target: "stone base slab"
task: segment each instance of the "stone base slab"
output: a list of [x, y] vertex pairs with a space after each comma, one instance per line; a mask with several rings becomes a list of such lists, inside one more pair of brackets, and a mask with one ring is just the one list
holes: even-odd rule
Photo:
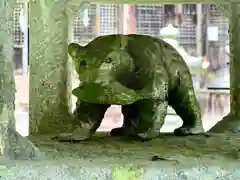
[[[44, 155], [41, 159], [29, 161], [18, 161], [0, 160], [0, 175], [4, 180], [23, 179], [30, 180], [35, 179], [48, 180], [82, 180], [80, 179], [89, 180], [95, 179], [100, 180], [126, 180], [130, 179], [143, 180], [167, 180], [171, 179], [176, 180], [203, 180], [228, 179], [235, 180], [240, 179], [240, 137], [228, 134], [212, 134], [208, 137], [203, 136], [181, 137], [176, 137], [170, 134], [164, 134], [158, 139], [142, 143], [143, 142], [128, 141], [120, 138], [110, 137], [104, 133], [98, 133], [92, 140], [74, 144], [68, 143], [62, 143], [52, 140], [50, 136], [31, 137], [29, 138], [39, 149]], [[160, 157], [156, 161], [152, 161], [153, 156]]]

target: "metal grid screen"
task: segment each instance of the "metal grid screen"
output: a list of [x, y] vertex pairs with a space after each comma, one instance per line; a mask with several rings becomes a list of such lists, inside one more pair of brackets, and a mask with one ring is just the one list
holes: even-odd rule
[[138, 34], [142, 34], [155, 36], [159, 36], [160, 30], [163, 26], [164, 28], [164, 5], [136, 5], [136, 30]]
[[104, 4], [106, 5], [100, 5], [100, 30], [99, 34], [101, 35], [114, 34], [118, 33], [118, 28], [119, 24], [118, 17], [118, 5], [108, 4]]
[[[163, 5], [136, 5], [136, 11], [137, 29], [137, 33], [141, 34], [145, 34], [155, 36], [159, 36], [160, 34], [160, 29], [166, 26], [165, 21], [165, 17], [164, 10], [165, 6]], [[189, 15], [184, 15], [182, 24], [179, 28], [180, 33], [178, 37], [180, 44], [186, 48], [187, 52], [191, 54], [195, 54], [196, 50], [196, 28], [194, 24], [192, 22], [191, 16]]]
[[[92, 40], [92, 39], [96, 37], [96, 31], [95, 33], [96, 25], [96, 5], [90, 4], [86, 10], [85, 8], [85, 12], [83, 11], [82, 11], [78, 13], [77, 14], [73, 24], [72, 31], [73, 29], [73, 41], [80, 44], [85, 44]], [[87, 21], [88, 25], [84, 25], [84, 21]]]
[[179, 28], [180, 34], [177, 39], [179, 40], [179, 42], [186, 50], [190, 55], [195, 55], [196, 53], [196, 25], [193, 24], [192, 20], [191, 15], [184, 15], [183, 17], [183, 21]]
[[[74, 21], [72, 29], [73, 31], [73, 41], [82, 44], [86, 44], [97, 36], [100, 35], [112, 34], [117, 33], [118, 27], [117, 14], [117, 10], [118, 6], [110, 4], [100, 5], [91, 4], [85, 11], [82, 11], [78, 13]], [[88, 25], [86, 26], [84, 25], [84, 21], [88, 21]]]
[[12, 33], [13, 40], [14, 46], [21, 46], [19, 47], [23, 46], [24, 39], [23, 34], [21, 31], [19, 21], [19, 19], [21, 8], [24, 4], [24, 0], [17, 0], [17, 2], [14, 12], [13, 16]]

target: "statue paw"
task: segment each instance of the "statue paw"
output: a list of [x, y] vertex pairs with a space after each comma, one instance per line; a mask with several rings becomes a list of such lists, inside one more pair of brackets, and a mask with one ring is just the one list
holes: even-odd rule
[[72, 135], [72, 133], [63, 133], [57, 136], [52, 137], [52, 140], [58, 140], [58, 141], [70, 139]]
[[80, 133], [64, 133], [59, 135], [52, 138], [54, 140], [56, 140], [60, 142], [66, 142], [75, 143], [83, 141], [85, 141], [89, 140], [91, 136], [89, 135], [90, 133], [86, 131], [84, 131]]
[[137, 134], [135, 138], [137, 138], [134, 140], [139, 140], [144, 142], [145, 141], [149, 141], [158, 137], [160, 133], [161, 132], [144, 132], [146, 133], [141, 133]]
[[174, 130], [174, 134], [177, 136], [186, 136], [193, 135], [204, 134], [204, 130], [203, 127], [187, 127], [181, 126], [183, 127], [180, 127]]

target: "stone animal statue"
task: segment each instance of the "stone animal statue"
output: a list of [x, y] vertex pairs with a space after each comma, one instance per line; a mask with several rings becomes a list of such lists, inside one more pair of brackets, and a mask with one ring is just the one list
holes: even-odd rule
[[189, 69], [183, 59], [173, 47], [161, 39], [145, 35], [136, 35], [138, 34], [124, 35], [118, 34], [116, 35], [109, 35], [97, 37], [85, 46], [81, 46], [75, 43], [71, 43], [68, 47], [68, 51], [75, 64], [75, 69], [79, 75], [80, 83], [79, 87], [73, 90], [73, 94], [78, 98], [74, 114], [81, 123], [91, 124], [87, 137], [90, 138], [96, 131], [99, 127], [106, 111], [112, 104], [122, 105], [122, 112], [124, 116], [124, 122], [122, 127], [116, 128], [111, 130], [110, 135], [117, 136], [138, 137], [141, 139], [151, 139], [158, 136], [163, 125], [167, 110], [169, 104], [183, 120], [183, 125], [174, 131], [175, 134], [181, 136], [197, 134], [204, 132], [201, 117], [200, 107], [196, 99], [192, 83], [192, 78]]

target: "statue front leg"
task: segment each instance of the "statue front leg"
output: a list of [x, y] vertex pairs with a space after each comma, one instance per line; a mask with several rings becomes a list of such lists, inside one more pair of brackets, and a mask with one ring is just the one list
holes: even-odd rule
[[123, 136], [128, 138], [128, 139], [140, 141], [147, 141], [155, 138], [159, 135], [161, 127], [164, 125], [164, 121], [167, 113], [168, 102], [166, 101], [155, 100], [151, 100], [145, 99], [147, 100], [141, 100], [134, 103], [135, 104], [127, 105], [123, 106], [124, 123], [122, 127], [112, 129], [110, 133], [113, 136]]
[[139, 132], [137, 135], [144, 141], [153, 139], [159, 136], [160, 132], [160, 130], [164, 124], [165, 118], [167, 114], [167, 112], [168, 102], [164, 100], [142, 100], [138, 102], [140, 120], [139, 125]]
[[96, 104], [78, 101], [76, 104], [76, 108], [74, 112], [74, 121], [78, 121], [78, 125], [74, 125], [73, 132], [69, 133], [60, 134], [60, 135], [53, 138], [59, 141], [64, 142], [70, 142], [74, 143], [91, 139], [91, 138], [96, 131], [100, 126], [103, 118], [104, 118], [105, 113], [110, 106], [111, 105]]
[[124, 105], [122, 107], [122, 113], [124, 118], [123, 121], [123, 125], [120, 127], [114, 128], [110, 131], [110, 135], [113, 136], [127, 136], [131, 134], [135, 134], [136, 136], [136, 130], [139, 123], [139, 115], [136, 103], [132, 103], [134, 104]]
[[165, 117], [167, 113], [168, 101], [167, 103], [168, 90], [167, 75], [164, 69], [161, 69], [161, 71], [157, 71], [157, 73], [153, 75], [153, 79], [151, 83], [150, 83], [142, 89], [137, 91], [142, 94], [147, 98], [136, 102], [127, 109], [129, 112], [130, 116], [128, 115], [128, 120], [129, 126], [125, 127], [125, 132], [126, 136], [130, 137], [130, 139], [143, 141], [150, 140], [157, 137], [160, 132], [160, 130], [164, 123]]

